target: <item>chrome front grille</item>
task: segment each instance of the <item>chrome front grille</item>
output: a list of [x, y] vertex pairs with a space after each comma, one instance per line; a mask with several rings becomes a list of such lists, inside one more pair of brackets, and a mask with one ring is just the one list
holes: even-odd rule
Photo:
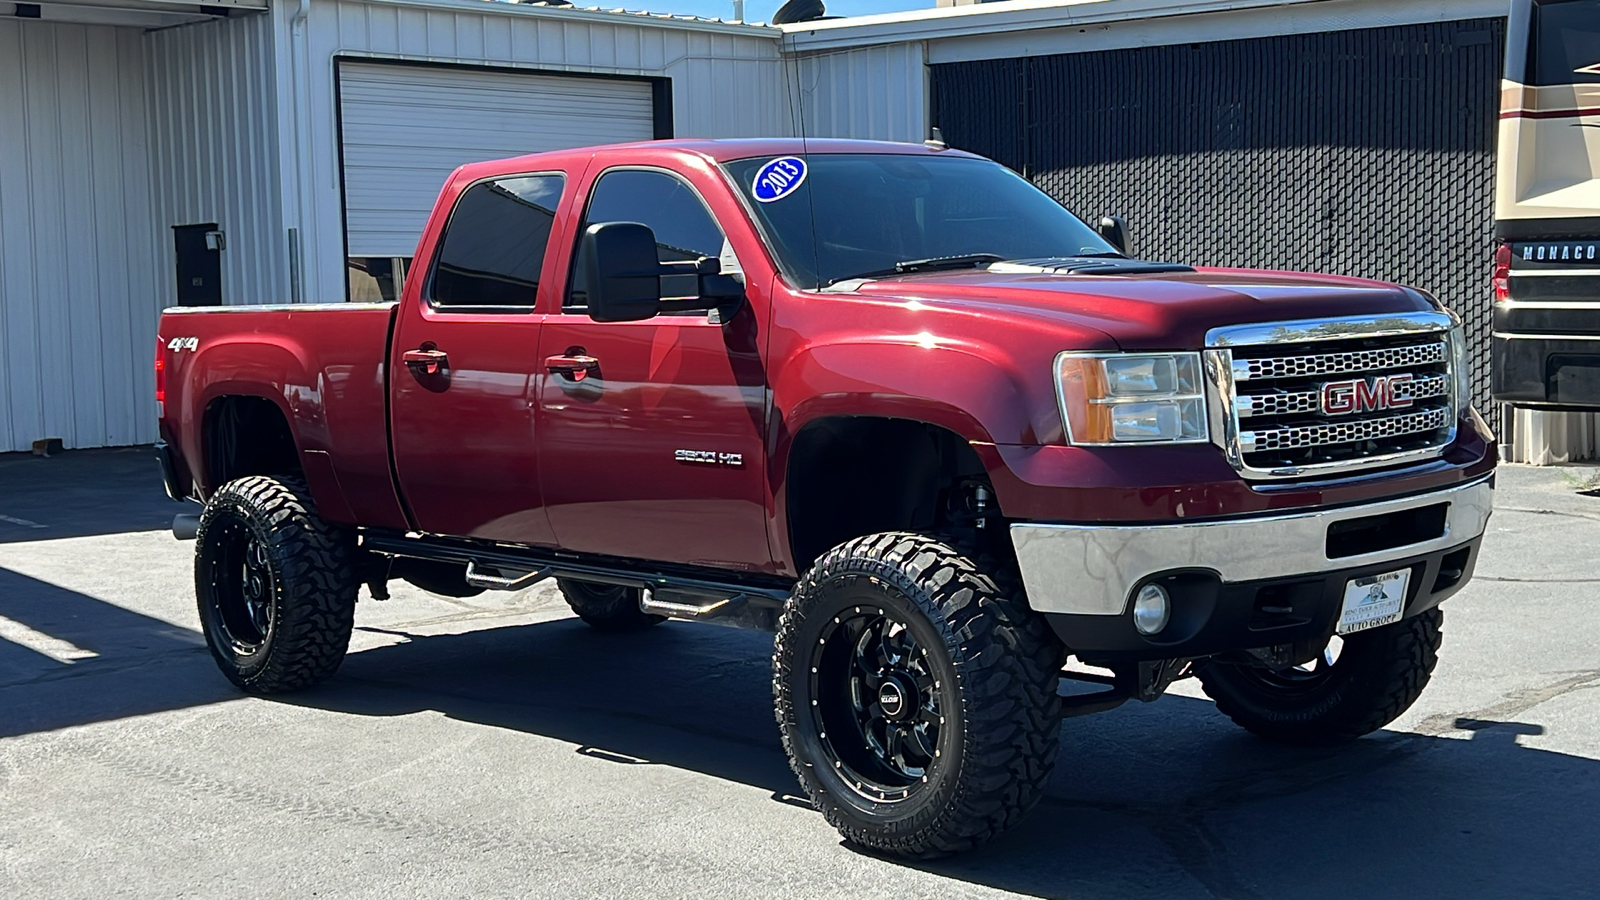
[[1413, 313], [1396, 316], [1279, 323], [1213, 330], [1208, 336], [1207, 373], [1216, 395], [1217, 424], [1213, 436], [1243, 475], [1258, 479], [1289, 478], [1399, 464], [1437, 456], [1454, 437], [1457, 415], [1449, 314]]
[[1274, 378], [1303, 377], [1367, 372], [1440, 363], [1448, 360], [1448, 344], [1441, 339], [1426, 343], [1368, 350], [1321, 353], [1298, 356], [1282, 356], [1257, 359], [1235, 359], [1233, 368], [1235, 381]]
[[[1239, 418], [1315, 413], [1320, 410], [1320, 389], [1294, 392], [1277, 392], [1266, 394], [1244, 394], [1237, 397], [1236, 407]], [[1421, 400], [1448, 396], [1451, 380], [1445, 375], [1434, 374], [1414, 377], [1402, 394], [1413, 400]]]
[[1385, 439], [1438, 430], [1448, 425], [1447, 412], [1443, 409], [1433, 409], [1421, 413], [1331, 424], [1294, 426], [1241, 433], [1241, 448], [1246, 455], [1266, 451], [1303, 449]]

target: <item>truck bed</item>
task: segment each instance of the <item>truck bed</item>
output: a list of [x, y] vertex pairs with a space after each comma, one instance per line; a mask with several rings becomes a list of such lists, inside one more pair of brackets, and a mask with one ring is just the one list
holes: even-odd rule
[[340, 304], [166, 309], [158, 331], [158, 366], [165, 370], [160, 423], [161, 438], [175, 449], [177, 488], [185, 494], [204, 500], [206, 486], [216, 487], [217, 480], [206, 476], [201, 440], [208, 414], [217, 415], [229, 397], [265, 397], [277, 405], [295, 437], [302, 468], [325, 518], [340, 522], [401, 528], [407, 524], [392, 481], [388, 460], [386, 367], [389, 336], [397, 304]]

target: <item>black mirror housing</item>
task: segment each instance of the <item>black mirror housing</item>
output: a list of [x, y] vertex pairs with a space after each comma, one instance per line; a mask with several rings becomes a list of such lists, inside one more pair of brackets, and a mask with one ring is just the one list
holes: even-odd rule
[[649, 319], [661, 312], [661, 267], [658, 261], [656, 240], [650, 227], [636, 223], [612, 222], [591, 225], [584, 232], [579, 256], [586, 268], [587, 308], [590, 318], [600, 322], [619, 322]]
[[1131, 256], [1131, 246], [1129, 228], [1126, 220], [1122, 216], [1108, 216], [1100, 217], [1095, 229], [1098, 234], [1125, 256]]

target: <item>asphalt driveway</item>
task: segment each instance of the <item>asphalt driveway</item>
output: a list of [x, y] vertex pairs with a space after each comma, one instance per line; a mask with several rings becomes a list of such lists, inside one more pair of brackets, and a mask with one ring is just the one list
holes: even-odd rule
[[0, 456], [0, 897], [795, 897], [1372, 898], [1597, 896], [1593, 865], [1600, 842], [1600, 609], [1597, 604], [1600, 499], [1582, 494], [1595, 470], [1505, 468], [1477, 580], [1447, 605], [1446, 638], [1436, 679], [1416, 707], [1388, 730], [1336, 752], [1272, 748], [1236, 730], [1187, 682], [1159, 702], [1069, 721], [1047, 802], [1016, 832], [988, 849], [936, 865], [914, 866], [853, 852], [795, 793], [771, 716], [767, 636], [675, 622], [641, 635], [601, 636], [570, 617], [552, 586], [454, 601], [397, 584], [390, 602], [362, 601], [352, 654], [331, 684], [287, 699], [244, 698], [217, 673], [199, 636], [191, 585], [191, 548], [164, 531], [174, 511], [147, 451], [94, 451], [51, 458]]

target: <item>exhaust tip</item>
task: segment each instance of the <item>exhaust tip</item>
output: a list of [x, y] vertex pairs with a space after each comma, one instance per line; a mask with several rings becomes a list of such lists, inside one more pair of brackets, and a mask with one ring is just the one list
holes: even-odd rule
[[171, 527], [173, 535], [177, 540], [184, 541], [194, 540], [197, 535], [200, 518], [198, 514], [186, 514], [177, 514], [173, 519]]

